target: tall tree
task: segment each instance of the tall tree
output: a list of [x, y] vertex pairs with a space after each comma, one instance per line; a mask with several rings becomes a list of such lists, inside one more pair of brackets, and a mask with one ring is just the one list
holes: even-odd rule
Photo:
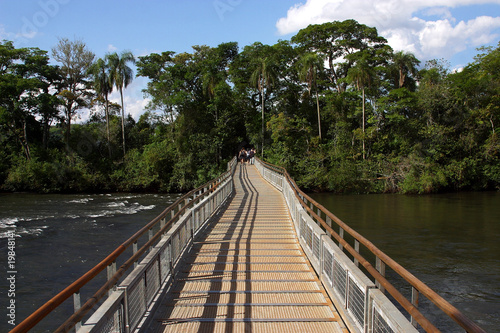
[[[31, 143], [41, 138], [43, 147], [47, 149], [48, 135], [51, 121], [57, 117], [58, 98], [54, 96], [53, 89], [55, 83], [59, 82], [60, 78], [57, 66], [50, 65], [47, 52], [36, 48], [24, 48], [16, 49], [12, 42], [0, 42], [0, 126], [4, 135], [21, 146], [27, 159], [31, 158]], [[38, 135], [41, 131], [42, 135]]]
[[66, 38], [61, 38], [56, 46], [52, 50], [52, 55], [55, 60], [62, 64], [60, 68], [62, 79], [60, 86], [58, 88], [60, 97], [62, 98], [66, 123], [66, 133], [65, 137], [68, 150], [71, 128], [71, 120], [76, 114], [77, 110], [88, 106], [89, 93], [88, 88], [88, 70], [95, 58], [95, 54], [88, 49], [85, 43], [81, 40], [77, 40], [71, 41]]
[[363, 160], [366, 156], [365, 143], [365, 126], [366, 122], [365, 107], [365, 88], [371, 85], [373, 81], [375, 74], [372, 66], [370, 66], [366, 57], [366, 55], [356, 62], [355, 66], [349, 69], [347, 77], [348, 81], [353, 82], [358, 90], [362, 91], [362, 140]]
[[275, 65], [270, 56], [263, 56], [257, 60], [256, 66], [251, 75], [250, 83], [257, 88], [261, 95], [261, 99], [262, 107], [261, 105], [262, 128], [262, 141], [261, 154], [263, 158], [264, 156], [265, 127], [265, 102], [266, 92], [274, 83], [277, 77], [277, 74], [275, 70]]
[[313, 86], [315, 90], [317, 110], [318, 124], [318, 129], [319, 139], [322, 140], [321, 129], [321, 121], [319, 101], [319, 95], [317, 81], [319, 73], [323, 70], [324, 66], [324, 60], [322, 56], [316, 53], [305, 53], [299, 60], [299, 75], [300, 79], [308, 84], [308, 90], [310, 95]]
[[170, 126], [173, 135], [174, 128], [175, 108], [174, 109], [175, 99], [175, 80], [172, 75], [170, 69], [174, 64], [174, 56], [175, 52], [171, 51], [161, 53], [161, 55], [153, 53], [149, 55], [138, 57], [137, 66], [137, 76], [142, 76], [148, 78], [147, 88], [143, 90], [145, 94], [149, 95], [150, 101], [146, 107], [150, 110], [162, 110], [165, 114], [166, 121], [172, 125]]
[[101, 58], [100, 58], [90, 66], [89, 71], [93, 78], [93, 85], [98, 97], [103, 98], [105, 102], [105, 111], [106, 127], [108, 146], [109, 157], [111, 158], [112, 154], [111, 145], [110, 129], [109, 112], [109, 95], [112, 91], [112, 83], [110, 75], [110, 63]]
[[393, 54], [392, 59], [393, 65], [396, 69], [398, 73], [398, 87], [401, 88], [404, 86], [408, 76], [410, 74], [414, 76], [417, 74], [417, 66], [421, 63], [412, 53], [402, 51], [398, 51]]
[[337, 21], [316, 25], [311, 25], [299, 31], [296, 35], [292, 37], [292, 42], [296, 43], [307, 52], [314, 52], [322, 54], [328, 61], [328, 72], [331, 81], [338, 92], [344, 92], [347, 87], [347, 82], [344, 80], [350, 68], [355, 65], [355, 58], [349, 57], [356, 53], [369, 49], [379, 50], [389, 48], [386, 39], [378, 35], [377, 29], [361, 24], [354, 20], [350, 19], [341, 22]]
[[123, 51], [119, 56], [116, 52], [106, 56], [110, 65], [110, 79], [112, 83], [116, 86], [120, 93], [121, 103], [121, 111], [122, 115], [121, 119], [122, 129], [122, 143], [124, 157], [126, 153], [125, 130], [125, 116], [123, 96], [123, 89], [127, 87], [131, 83], [133, 79], [133, 70], [129, 66], [129, 64], [135, 64], [136, 61], [134, 55], [129, 51]]

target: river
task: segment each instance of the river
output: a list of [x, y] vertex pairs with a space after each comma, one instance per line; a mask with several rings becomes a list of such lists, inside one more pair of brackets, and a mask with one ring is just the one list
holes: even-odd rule
[[[427, 284], [488, 332], [500, 332], [500, 193], [488, 192], [416, 196], [394, 195], [350, 195], [314, 194], [314, 198]], [[0, 196], [0, 305], [2, 316], [0, 320], [0, 333], [11, 329], [8, 306], [15, 301], [15, 323], [18, 323], [41, 305], [100, 261], [110, 252], [179, 197], [175, 195], [135, 194], [61, 195], [8, 194]], [[62, 310], [43, 321], [33, 332], [50, 332], [71, 309], [71, 304], [67, 304]], [[14, 253], [13, 267], [9, 267], [9, 232], [14, 234]], [[455, 332], [444, 323], [442, 328], [444, 332]], [[16, 278], [13, 284], [8, 279], [12, 274]], [[8, 295], [13, 286], [15, 295]]]
[[[414, 196], [384, 194], [380, 195], [348, 195], [318, 194], [310, 195], [317, 201], [395, 260], [488, 332], [500, 332], [500, 192], [472, 192], [461, 193]], [[445, 332], [456, 332], [449, 323], [439, 317], [437, 326]], [[425, 314], [434, 317], [438, 311], [431, 311]]]
[[[113, 250], [131, 236], [141, 227], [159, 214], [179, 197], [179, 195], [127, 194], [116, 194], [88, 195], [54, 195], [14, 194], [0, 195], [0, 266], [2, 270], [0, 274], [0, 314], [0, 332], [6, 332], [13, 328], [12, 323], [19, 323], [40, 306], [103, 259]], [[52, 332], [72, 310], [72, 299], [58, 311], [36, 326], [33, 332]], [[14, 248], [10, 248], [16, 255], [9, 264], [9, 234], [14, 234]], [[10, 323], [12, 317], [5, 315], [15, 314], [15, 321]], [[7, 309], [10, 305], [14, 302], [13, 310]], [[7, 280], [13, 276], [14, 280]]]

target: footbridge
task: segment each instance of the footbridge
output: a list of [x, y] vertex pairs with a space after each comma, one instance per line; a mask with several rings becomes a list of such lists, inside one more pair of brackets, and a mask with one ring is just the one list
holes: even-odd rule
[[[140, 230], [90, 271], [62, 291], [10, 332], [27, 332], [36, 328], [37, 323], [72, 297], [75, 311], [55, 332], [365, 332], [439, 332], [439, 318], [451, 319], [456, 325], [455, 331], [484, 332], [481, 328], [370, 242], [301, 191], [284, 169], [256, 160], [255, 165], [239, 165], [233, 158], [224, 174], [205, 185], [186, 194]], [[429, 312], [437, 322], [430, 321]], [[419, 305], [425, 304], [424, 312]]]

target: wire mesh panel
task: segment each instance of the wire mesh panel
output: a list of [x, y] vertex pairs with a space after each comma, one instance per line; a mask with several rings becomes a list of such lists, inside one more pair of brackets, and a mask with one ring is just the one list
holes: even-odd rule
[[304, 229], [304, 232], [303, 237], [306, 243], [310, 250], [312, 250], [312, 237], [313, 233], [312, 228], [308, 225], [306, 225]]
[[156, 258], [149, 266], [145, 272], [145, 279], [146, 297], [148, 306], [152, 300], [157, 292], [160, 288], [160, 281], [159, 262]]
[[369, 289], [369, 299], [368, 304], [369, 308], [368, 315], [368, 324], [369, 332], [374, 333], [416, 333], [418, 331], [410, 322], [395, 306], [379, 289]]
[[115, 333], [124, 332], [123, 311], [123, 307], [120, 307], [114, 312], [99, 321], [98, 325], [97, 325], [89, 332], [96, 333]]
[[350, 311], [357, 322], [360, 328], [363, 328], [365, 323], [365, 307], [366, 289], [359, 285], [354, 277], [350, 274], [348, 274], [348, 280], [347, 309]]
[[124, 290], [118, 290], [113, 292], [103, 304], [87, 321], [77, 332], [80, 333], [120, 333], [125, 331], [124, 314]]
[[201, 223], [200, 218], [200, 214], [199, 209], [192, 209], [192, 215], [193, 227], [193, 231], [196, 231]]
[[339, 297], [339, 299], [345, 307], [346, 302], [346, 298], [347, 276], [347, 271], [337, 257], [334, 257], [333, 264], [333, 285], [332, 285]]
[[306, 237], [305, 234], [307, 226], [307, 224], [302, 214], [298, 214], [300, 215], [300, 235], [305, 241]]
[[373, 315], [372, 330], [373, 333], [394, 333], [394, 330], [390, 327], [388, 323], [382, 315], [380, 311], [374, 311]]
[[312, 265], [317, 271], [321, 271], [321, 245], [322, 241], [321, 238], [325, 233], [307, 213], [301, 208], [299, 213], [301, 222], [301, 232], [300, 236], [303, 249]]
[[312, 248], [314, 257], [318, 260], [320, 259], [321, 240], [320, 237], [321, 236], [316, 233], [313, 234], [312, 243]]
[[129, 324], [131, 329], [135, 329], [141, 318], [146, 309], [145, 287], [143, 279], [137, 279], [133, 284], [128, 286], [127, 290], [128, 302]]
[[176, 262], [178, 257], [180, 253], [180, 240], [179, 233], [177, 230], [172, 236], [172, 261], [175, 262]]
[[161, 281], [164, 282], [170, 272], [170, 259], [168, 242], [165, 241], [165, 243], [162, 247], [159, 254], [160, 265]]
[[181, 252], [184, 247], [186, 243], [187, 234], [186, 229], [186, 224], [183, 224], [179, 230], [179, 252]]
[[330, 285], [331, 286], [333, 279], [333, 252], [330, 251], [327, 246], [325, 242], [324, 244], [323, 257], [324, 264], [323, 265], [323, 272], [325, 275]]

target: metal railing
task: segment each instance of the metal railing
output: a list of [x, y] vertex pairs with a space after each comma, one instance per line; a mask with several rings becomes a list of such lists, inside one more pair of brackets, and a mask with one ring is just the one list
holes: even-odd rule
[[[74, 297], [75, 312], [54, 332], [68, 332], [74, 329], [79, 332], [130, 332], [140, 325], [144, 314], [152, 304], [162, 288], [166, 288], [173, 277], [174, 269], [191, 244], [194, 236], [201, 230], [208, 220], [223, 204], [233, 192], [233, 175], [237, 162], [235, 158], [228, 163], [228, 170], [216, 179], [184, 195], [117, 248], [106, 258], [38, 309], [13, 329], [11, 333], [27, 332], [69, 298]], [[108, 278], [102, 286], [82, 305], [80, 301], [80, 290], [106, 269]], [[121, 256], [129, 247], [133, 248], [132, 255], [126, 259]], [[124, 260], [123, 264], [116, 270], [117, 259]], [[132, 272], [121, 282], [122, 277], [132, 270]], [[90, 315], [89, 319], [82, 325], [82, 320]], [[104, 302], [100, 307], [98, 303], [107, 296]], [[139, 241], [145, 244], [138, 248]]]
[[[331, 298], [352, 332], [417, 332], [418, 325], [427, 332], [440, 332], [418, 309], [420, 295], [424, 296], [441, 311], [453, 320], [467, 332], [479, 333], [485, 331], [400, 265], [380, 250], [373, 244], [299, 189], [285, 169], [256, 159], [256, 166], [263, 177], [283, 193], [291, 214], [301, 244], [312, 265], [318, 274]], [[386, 267], [390, 268], [405, 281], [411, 289], [411, 299], [406, 298], [401, 292], [388, 281], [385, 275]], [[375, 258], [372, 262], [361, 255], [360, 246]], [[389, 299], [384, 292], [388, 292], [398, 305], [397, 309]], [[352, 245], [346, 239], [346, 233], [353, 238]], [[360, 264], [371, 279], [361, 271]], [[398, 309], [403, 309], [407, 314], [409, 319]], [[338, 233], [333, 229], [334, 225], [338, 228]]]

